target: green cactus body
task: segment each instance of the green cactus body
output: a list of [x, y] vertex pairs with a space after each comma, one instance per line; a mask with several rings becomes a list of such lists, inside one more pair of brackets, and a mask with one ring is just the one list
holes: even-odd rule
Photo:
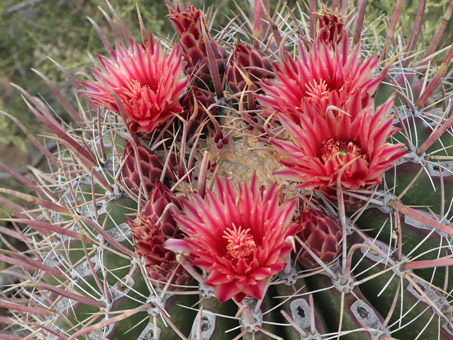
[[[60, 124], [41, 100], [18, 88], [36, 118], [49, 129], [58, 146], [53, 154], [30, 136], [49, 161], [49, 170], [33, 170], [26, 179], [0, 163], [31, 191], [25, 194], [1, 188], [0, 203], [10, 211], [16, 231], [0, 228], [0, 232], [23, 241], [28, 250], [21, 255], [12, 245], [0, 252], [0, 259], [13, 267], [4, 271], [18, 282], [0, 292], [0, 307], [11, 311], [0, 320], [8, 332], [0, 331], [0, 339], [85, 339], [190, 340], [238, 339], [453, 340], [452, 273], [453, 136], [451, 110], [451, 73], [447, 73], [453, 54], [453, 47], [433, 55], [433, 48], [422, 58], [417, 52], [425, 48], [417, 41], [424, 7], [422, 0], [407, 47], [397, 24], [403, 2], [398, 0], [386, 36], [379, 33], [377, 22], [363, 29], [366, 1], [358, 2], [357, 15], [349, 15], [346, 1], [333, 1], [333, 9], [310, 0], [306, 12], [270, 7], [266, 1], [254, 1], [251, 20], [243, 10], [217, 38], [208, 31], [211, 26], [202, 11], [182, 3], [177, 6], [167, 1], [177, 36], [174, 43], [147, 33], [139, 12], [141, 43], [133, 37], [109, 3], [112, 15], [104, 14], [115, 39], [115, 48], [98, 24], [93, 23], [108, 51], [92, 69], [93, 78], [80, 83], [63, 70], [77, 90], [78, 110], [44, 77], [76, 123]], [[10, 194], [34, 207], [26, 209], [8, 198]], [[439, 43], [444, 28], [442, 23], [432, 42]], [[453, 10], [453, 1], [444, 14], [447, 21]]]

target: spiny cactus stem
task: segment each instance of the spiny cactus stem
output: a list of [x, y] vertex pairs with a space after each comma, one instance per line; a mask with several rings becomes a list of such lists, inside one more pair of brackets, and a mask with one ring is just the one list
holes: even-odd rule
[[198, 183], [198, 189], [197, 193], [203, 198], [204, 198], [206, 189], [207, 173], [208, 169], [208, 164], [209, 160], [207, 151], [204, 151], [202, 161], [201, 163], [199, 176]]
[[453, 0], [452, 0], [447, 8], [441, 23], [433, 38], [432, 39], [430, 44], [426, 52], [425, 57], [430, 56], [435, 50], [438, 45], [447, 26], [451, 18], [453, 11]]
[[219, 99], [223, 97], [223, 93], [220, 74], [219, 70], [214, 53], [212, 45], [210, 44], [210, 40], [204, 24], [202, 20], [199, 23], [203, 36], [205, 43], [206, 52], [208, 57], [208, 65], [217, 98]]
[[51, 316], [55, 315], [55, 312], [45, 308], [35, 307], [26, 306], [18, 304], [15, 304], [3, 301], [0, 300], [0, 308], [4, 308], [18, 311], [28, 313], [35, 313], [41, 315], [47, 315]]
[[[411, 108], [413, 114], [415, 115], [417, 111], [416, 107], [414, 105], [410, 99], [407, 96], [402, 87], [398, 82], [392, 75], [388, 74], [387, 75], [395, 86], [394, 89], [398, 95], [399, 96], [404, 100], [404, 102], [407, 106], [407, 107]], [[409, 143], [409, 139], [407, 137], [406, 139], [407, 143]], [[403, 133], [405, 133], [405, 129], [404, 128]], [[400, 125], [404, 126], [404, 123]]]
[[124, 284], [121, 282], [123, 288], [127, 286], [128, 286], [129, 282], [134, 274], [138, 266], [136, 262], [134, 262], [131, 267], [128, 273], [124, 282]]
[[315, 317], [315, 313], [314, 298], [312, 293], [310, 293], [308, 297], [309, 297], [310, 316], [310, 330], [312, 335], [315, 335], [317, 331], [316, 328]]
[[95, 330], [103, 328], [111, 324], [125, 319], [131, 316], [148, 309], [151, 307], [151, 304], [146, 303], [136, 308], [130, 310], [122, 311], [121, 314], [103, 321], [96, 324], [88, 327], [84, 327], [84, 328], [78, 331], [68, 338], [67, 340], [74, 340], [79, 336]]
[[178, 254], [176, 257], [177, 262], [182, 265], [187, 272], [192, 275], [192, 277], [196, 279], [199, 283], [203, 283], [204, 279], [203, 278], [194, 268], [187, 260], [182, 254]]
[[450, 47], [448, 52], [438, 70], [436, 74], [429, 84], [425, 90], [420, 96], [417, 102], [416, 103], [417, 106], [421, 108], [423, 107], [425, 102], [430, 96], [441, 80], [442, 76], [444, 75], [447, 70], [451, 60], [453, 56], [453, 43]]
[[38, 205], [42, 206], [44, 209], [48, 209], [62, 214], [70, 214], [68, 210], [64, 207], [62, 206], [48, 201], [37, 197], [12, 190], [3, 188], [0, 188], [0, 192], [8, 194], [21, 199], [28, 202]]
[[82, 241], [88, 241], [89, 243], [96, 244], [97, 242], [93, 240], [86, 235], [69, 230], [65, 229], [65, 228], [54, 225], [40, 221], [35, 220], [21, 219], [5, 219], [12, 222], [27, 224], [36, 230], [41, 232], [47, 235], [51, 233], [55, 233], [73, 238], [74, 239]]
[[338, 173], [337, 178], [337, 185], [336, 189], [338, 208], [338, 214], [342, 231], [342, 270], [343, 274], [346, 270], [347, 260], [347, 227], [344, 200], [343, 192], [341, 184], [341, 179], [344, 172], [348, 166], [352, 164], [356, 160], [354, 159], [344, 165]]
[[202, 134], [202, 130], [207, 123], [209, 121], [206, 121], [201, 124], [200, 125], [197, 131], [194, 135], [191, 140], [191, 143], [193, 146], [189, 155], [189, 157], [187, 165], [187, 169], [192, 169], [193, 167], [193, 165], [197, 151], [197, 146], [200, 138]]
[[400, 216], [398, 209], [395, 212], [395, 231], [397, 235], [396, 243], [397, 251], [397, 261], [402, 261], [403, 256], [402, 251], [402, 243], [403, 245], [402, 236], [402, 232]]
[[[300, 37], [310, 36], [309, 31], [308, 33], [308, 28], [305, 21], [304, 16], [300, 7], [300, 6], [299, 2], [296, 2], [297, 5], [300, 13], [302, 14], [301, 17], [302, 24], [301, 25], [293, 12], [289, 7], [287, 3], [284, 4], [287, 10], [295, 24], [299, 32]], [[305, 34], [303, 30], [302, 30], [302, 26], [303, 24], [305, 31]], [[278, 46], [281, 46], [281, 40], [280, 43], [279, 42]]]
[[[82, 241], [82, 244], [85, 256], [86, 259], [91, 272], [99, 289], [103, 296], [109, 298], [108, 294], [106, 294], [107, 290], [105, 290], [99, 279], [98, 275], [97, 275], [92, 263], [91, 258], [88, 252], [86, 245], [84, 241]], [[108, 301], [109, 304], [112, 302]]]
[[175, 275], [179, 266], [179, 265], [175, 267], [175, 268], [172, 272], [172, 273], [168, 279], [168, 280], [163, 288], [159, 298], [162, 300], [164, 300], [165, 296], [167, 293], [170, 286], [173, 281]]
[[126, 42], [128, 42], [132, 40], [132, 38], [126, 26], [120, 18], [113, 7], [108, 0], [106, 0], [107, 6], [108, 4], [109, 9], [113, 15], [119, 28], [120, 28], [121, 32], [122, 33], [124, 37]]
[[38, 284], [33, 284], [21, 283], [21, 286], [25, 287], [38, 288], [44, 289], [54, 293], [68, 298], [69, 299], [85, 304], [102, 308], [104, 307], [104, 302], [100, 301], [89, 298], [76, 293], [72, 293], [60, 288], [51, 285], [46, 283], [42, 282]]
[[399, 340], [397, 339], [392, 337], [384, 334], [383, 336], [382, 334], [379, 338], [379, 340]]
[[345, 270], [342, 274], [342, 277], [340, 281], [341, 284], [344, 285], [346, 284], [350, 276], [351, 269], [352, 265], [352, 257], [355, 251], [362, 248], [369, 249], [370, 249], [370, 247], [364, 244], [355, 244], [351, 246], [351, 247], [348, 254], [346, 263]]
[[[278, 46], [281, 44], [282, 38], [280, 34], [280, 31], [278, 26], [274, 20], [274, 18], [270, 16], [269, 10], [269, 6], [263, 6], [263, 10], [270, 25], [273, 33], [273, 35], [277, 45]], [[278, 10], [279, 9], [276, 9], [276, 13]]]
[[348, 9], [349, 4], [349, 0], [342, 0], [341, 8], [341, 12], [344, 14], [346, 14], [346, 13]]
[[187, 139], [188, 130], [189, 128], [189, 124], [184, 124], [183, 129], [181, 143], [179, 165], [178, 173], [178, 177], [182, 177], [184, 174], [186, 169], [185, 166], [186, 149]]
[[424, 298], [428, 305], [430, 305], [438, 314], [440, 316], [446, 320], [449, 324], [452, 328], [453, 327], [453, 323], [451, 321], [439, 308], [431, 299], [419, 285], [415, 282], [411, 276], [411, 275], [415, 275], [411, 272], [406, 272], [404, 273], [404, 277], [405, 279], [410, 282], [420, 295]]
[[259, 48], [259, 38], [262, 38], [263, 33], [261, 29], [262, 27], [261, 23], [262, 17], [262, 1], [260, 0], [254, 0], [254, 13], [253, 34], [253, 44], [255, 48]]
[[15, 117], [3, 111], [0, 111], [0, 113], [11, 119], [24, 133], [27, 137], [33, 144], [35, 146], [51, 161], [60, 168], [64, 168], [63, 167], [60, 162], [55, 156], [52, 152], [51, 152], [38, 141], [21, 122]]
[[392, 43], [395, 31], [401, 12], [402, 6], [404, 2], [404, 0], [397, 0], [397, 2], [395, 6], [387, 33], [382, 54], [382, 58], [385, 59], [390, 49], [390, 47]]
[[386, 268], [381, 271], [371, 275], [361, 280], [352, 282], [352, 287], [356, 287], [381, 275], [387, 272], [397, 270], [400, 265], [400, 263], [395, 263], [391, 258], [386, 255], [385, 255], [384, 259], [389, 263], [393, 262], [390, 266]]
[[101, 117], [101, 113], [99, 107], [96, 111], [97, 117], [97, 121], [98, 135], [102, 137], [100, 138], [99, 139], [99, 140], [101, 148], [102, 157], [102, 161], [105, 162], [107, 159], [105, 148], [103, 135], [102, 132]]
[[91, 168], [90, 178], [91, 186], [91, 191], [92, 205], [93, 207], [95, 220], [99, 220], [98, 208], [97, 205], [95, 189], [94, 177], [93, 174], [94, 170], [95, 169]]
[[[416, 151], [418, 155], [420, 155], [424, 154], [429, 147], [440, 138], [440, 137], [449, 127], [453, 125], [453, 117], [452, 115], [445, 123], [441, 125], [442, 120], [440, 119], [439, 119], [438, 123], [428, 138]], [[447, 111], [445, 111], [446, 115]]]
[[40, 120], [47, 128], [53, 132], [59, 137], [61, 138], [63, 143], [69, 147], [77, 151], [76, 154], [80, 155], [80, 159], [85, 158], [89, 162], [93, 164], [97, 164], [96, 158], [93, 155], [90, 149], [83, 147], [64, 131], [60, 124], [54, 119], [49, 111], [42, 102], [41, 102], [19, 86], [15, 84], [10, 84], [17, 89], [25, 96], [24, 100], [28, 108], [32, 111], [36, 118]]
[[188, 170], [184, 176], [179, 179], [178, 180], [170, 189], [170, 191], [174, 191], [177, 187], [189, 177], [195, 169], [196, 168], [192, 168]]
[[[413, 26], [411, 33], [411, 35], [407, 46], [407, 54], [411, 53], [414, 49], [420, 32], [421, 31], [422, 21], [426, 3], [426, 0], [420, 0]], [[411, 62], [413, 58], [413, 54], [408, 58], [407, 58], [403, 64], [404, 67], [407, 67]]]
[[31, 70], [34, 72], [43, 79], [52, 91], [57, 97], [72, 118], [79, 126], [84, 127], [86, 126], [84, 120], [72, 106], [62, 94], [52, 81], [50, 81], [47, 77], [37, 70], [33, 68]]
[[241, 333], [236, 336], [233, 340], [238, 340], [242, 339], [242, 335], [243, 336], [250, 331], [250, 327], [248, 327], [244, 329]]
[[163, 127], [159, 134], [156, 138], [154, 138], [154, 134], [153, 132], [152, 139], [154, 142], [155, 140], [155, 144], [151, 146], [150, 150], [153, 151], [155, 151], [161, 143], [162, 143], [166, 140], [163, 137], [166, 131], [168, 131], [169, 126], [172, 124], [175, 118], [176, 117], [172, 117], [170, 118], [169, 118], [165, 125]]
[[140, 154], [137, 145], [134, 141], [131, 141], [131, 145], [134, 151], [135, 161], [136, 165], [136, 169], [138, 169], [138, 173], [140, 180], [140, 181], [139, 195], [140, 197], [143, 193], [147, 202], [149, 199], [149, 195], [148, 191], [144, 186], [145, 181], [141, 165], [140, 164]]
[[[102, 186], [104, 190], [105, 190], [109, 193], [113, 193], [114, 191], [113, 187], [107, 182], [107, 180], [96, 171], [95, 170], [92, 172], [91, 169], [93, 169], [93, 164], [95, 163], [90, 163], [90, 162], [82, 157], [77, 157], [80, 161], [80, 165], [84, 168], [87, 173], [92, 173], [98, 184]], [[68, 143], [63, 142], [66, 146], [70, 146], [66, 144]], [[101, 170], [102, 172], [102, 167]]]
[[314, 40], [316, 35], [316, 19], [315, 15], [316, 7], [316, 0], [309, 0], [309, 8], [310, 28], [310, 36], [312, 40]]
[[311, 257], [335, 280], [338, 280], [338, 276], [318, 257], [305, 243], [305, 242], [300, 239], [296, 234], [295, 237], [295, 238], [298, 242], [304, 249], [304, 250], [308, 252]]
[[340, 303], [340, 312], [338, 329], [338, 333], [337, 340], [340, 340], [342, 327], [344, 317], [344, 313], [345, 307], [344, 309], [345, 301], [345, 292], [343, 291], [341, 292]]
[[[98, 223], [92, 220], [82, 216], [78, 216], [79, 219], [85, 223], [86, 223], [96, 230], [101, 236], [115, 247], [123, 252], [123, 253], [117, 251], [113, 249], [109, 248], [109, 251], [113, 252], [118, 255], [124, 258], [135, 258], [136, 254], [131, 250], [126, 247], [120, 243], [105, 231], [105, 228], [100, 227]], [[110, 214], [108, 211], [104, 223], [104, 227], [109, 219]]]
[[370, 247], [373, 251], [377, 252], [382, 258], [386, 259], [391, 266], [396, 266], [395, 262], [392, 258], [387, 256], [387, 255], [380, 247], [376, 245], [376, 243], [372, 240], [358, 228], [354, 225], [352, 225], [353, 231], [359, 235]]
[[[256, 326], [256, 329], [263, 333], [264, 334], [274, 339], [279, 340], [284, 340], [284, 339], [270, 332], [264, 328], [260, 326]], [[252, 333], [255, 334], [255, 332]]]
[[[176, 326], [171, 320], [171, 319], [167, 314], [160, 306], [156, 305], [155, 304], [155, 308], [157, 308], [160, 314], [170, 326], [173, 330], [176, 333], [184, 340], [188, 340], [180, 330]], [[157, 334], [157, 332], [156, 332], [153, 334]]]
[[396, 199], [398, 200], [398, 201], [402, 199], [402, 198], [412, 186], [421, 174], [426, 170], [426, 166], [430, 157], [427, 157], [427, 158], [424, 163], [420, 168], [416, 175], [414, 177], [406, 187], [399, 195]]
[[445, 233], [451, 237], [453, 236], [453, 228], [447, 225], [430, 218], [422, 214], [411, 208], [410, 208], [395, 200], [390, 203], [390, 207], [394, 208], [394, 209], [399, 211], [405, 215], [409, 216], [414, 219], [418, 221], [428, 225], [437, 230]]
[[282, 309], [281, 308], [280, 312], [283, 316], [292, 326], [296, 331], [300, 333], [303, 338], [307, 338], [308, 336], [308, 335], [304, 330], [300, 328], [294, 320]]
[[44, 190], [40, 188], [37, 184], [25, 177], [4, 163], [0, 161], [0, 168], [4, 171], [6, 172], [14, 178], [26, 186], [33, 189], [36, 193], [41, 195], [44, 196], [48, 195], [52, 197], [52, 199], [57, 199], [54, 194], [48, 191], [44, 192]]
[[417, 261], [407, 262], [402, 265], [402, 270], [405, 271], [407, 270], [422, 269], [438, 267], [446, 267], [453, 266], [453, 260], [452, 255], [440, 258], [431, 260], [423, 260]]
[[263, 289], [264, 293], [263, 294], [263, 298], [257, 301], [254, 309], [254, 313], [256, 314], [260, 312], [260, 310], [262, 303], [263, 303], [265, 294], [269, 286], [270, 282], [270, 280], [268, 280], [264, 288]]
[[367, 4], [367, 0], [361, 0], [359, 5], [355, 28], [353, 39], [353, 44], [356, 45], [360, 42], [363, 23], [365, 15], [365, 11]]
[[388, 312], [387, 316], [381, 326], [381, 330], [387, 329], [386, 328], [393, 314], [395, 309], [400, 295], [399, 294], [401, 286], [401, 280], [398, 280], [397, 283], [397, 287], [395, 291], [395, 294]]
[[[94, 28], [99, 36], [104, 46], [110, 55], [114, 55], [115, 54], [114, 50], [111, 46], [108, 40], [108, 39], [97, 23], [91, 18], [87, 16], [86, 18]], [[102, 13], [102, 11], [104, 10], [100, 9]]]

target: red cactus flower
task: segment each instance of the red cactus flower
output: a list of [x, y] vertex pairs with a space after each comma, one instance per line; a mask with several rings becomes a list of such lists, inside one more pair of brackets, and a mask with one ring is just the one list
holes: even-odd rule
[[168, 250], [163, 247], [164, 242], [170, 238], [182, 238], [182, 233], [178, 227], [174, 218], [181, 208], [180, 200], [164, 185], [160, 182], [156, 181], [150, 198], [142, 211], [135, 220], [128, 220], [134, 240], [134, 246], [139, 256], [144, 258], [146, 262], [146, 267], [149, 278], [158, 286], [164, 286], [170, 279], [173, 275], [173, 284], [182, 285], [190, 282], [192, 277], [177, 263], [175, 253]]
[[[294, 222], [298, 227], [298, 232], [297, 236], [326, 264], [328, 264], [335, 260], [340, 254], [342, 248], [340, 245], [342, 237], [341, 228], [336, 220], [322, 212], [311, 208], [305, 208]], [[301, 248], [298, 260], [304, 268], [309, 269], [320, 266], [305, 249]]]
[[[178, 6], [175, 10], [170, 8], [169, 18], [172, 22], [178, 35], [180, 44], [183, 51], [185, 63], [184, 67], [186, 74], [196, 76], [198, 86], [206, 86], [213, 90], [212, 77], [209, 68], [207, 46], [212, 50], [220, 75], [224, 73], [227, 56], [226, 50], [212, 38], [207, 26], [204, 15], [201, 10], [197, 9], [192, 5], [188, 4], [187, 8], [183, 10]], [[205, 39], [203, 31], [204, 30], [208, 38]]]
[[328, 108], [336, 107], [348, 112], [351, 101], [358, 102], [363, 108], [369, 105], [382, 77], [374, 77], [374, 72], [379, 60], [378, 56], [369, 57], [363, 62], [360, 57], [360, 47], [358, 46], [351, 52], [349, 51], [348, 40], [346, 35], [338, 46], [319, 39], [314, 42], [309, 53], [300, 45], [300, 56], [295, 62], [289, 55], [286, 61], [282, 61], [280, 65], [276, 64], [276, 79], [261, 85], [266, 95], [257, 97], [264, 108], [264, 115], [272, 115], [276, 113], [282, 113], [298, 123], [301, 115], [305, 115], [311, 117], [319, 115], [324, 116], [330, 112], [336, 116], [339, 112]]
[[283, 204], [279, 203], [277, 184], [265, 191], [260, 189], [255, 175], [249, 185], [240, 185], [236, 191], [231, 183], [227, 180], [223, 181], [217, 178], [215, 192], [207, 192], [205, 199], [197, 195], [193, 195], [193, 202], [186, 201], [184, 205], [185, 215], [177, 217], [177, 222], [187, 236], [181, 240], [168, 240], [165, 245], [168, 249], [191, 256], [193, 265], [197, 266], [204, 270], [208, 275], [204, 282], [208, 286], [214, 287], [217, 298], [222, 302], [232, 298], [239, 302], [243, 300], [247, 295], [259, 299], [263, 297], [266, 284], [271, 278], [285, 267], [285, 261], [291, 251], [291, 245], [285, 241], [288, 236], [294, 236], [296, 229], [290, 222], [295, 209], [295, 201], [288, 201]]
[[374, 111], [372, 105], [354, 114], [354, 120], [350, 115], [344, 114], [337, 117], [328, 116], [324, 117], [316, 116], [312, 120], [305, 116], [301, 116], [301, 125], [296, 124], [287, 117], [280, 114], [279, 118], [290, 137], [289, 141], [271, 139], [270, 141], [282, 155], [281, 163], [286, 167], [276, 171], [275, 175], [280, 175], [300, 182], [299, 186], [308, 189], [321, 189], [336, 188], [338, 174], [342, 171], [341, 184], [344, 189], [356, 189], [374, 186], [381, 183], [382, 174], [397, 162], [407, 151], [402, 148], [402, 144], [390, 144], [385, 141], [399, 130], [392, 125], [392, 118], [387, 118], [387, 114], [393, 104], [393, 97]]
[[115, 94], [119, 99], [124, 109], [126, 122], [132, 132], [150, 132], [173, 115], [182, 111], [179, 99], [186, 85], [188, 80], [181, 78], [183, 66], [178, 48], [173, 49], [170, 54], [162, 51], [157, 41], [150, 35], [149, 43], [141, 44], [131, 40], [129, 48], [117, 43], [117, 50], [110, 53], [111, 59], [102, 56], [98, 56], [100, 63], [99, 68], [92, 68], [96, 81], [87, 81], [82, 84], [86, 87], [83, 91], [92, 102], [107, 109], [120, 113], [120, 108], [115, 98]]
[[[141, 187], [148, 193], [150, 193], [154, 185], [155, 181], [160, 179], [163, 168], [163, 164], [161, 160], [154, 152], [139, 144], [137, 145], [138, 153], [138, 163], [133, 147], [129, 141], [127, 140], [121, 160], [121, 174], [120, 179], [127, 189], [136, 196], [138, 196]], [[140, 177], [139, 167], [142, 175]]]

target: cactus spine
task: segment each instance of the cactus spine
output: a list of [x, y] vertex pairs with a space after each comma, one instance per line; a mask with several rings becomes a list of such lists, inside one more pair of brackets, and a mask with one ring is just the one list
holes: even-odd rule
[[[308, 14], [298, 9], [270, 8], [267, 1], [255, 1], [248, 16], [244, 11], [216, 36], [211, 35], [205, 14], [192, 5], [166, 3], [177, 34], [173, 44], [147, 33], [139, 12], [141, 41], [132, 37], [110, 4], [111, 16], [103, 11], [115, 37], [115, 48], [94, 22], [109, 54], [93, 67], [94, 78], [81, 83], [64, 71], [77, 90], [78, 110], [42, 75], [75, 122], [61, 124], [42, 101], [18, 87], [32, 113], [51, 133], [46, 137], [57, 142], [57, 151], [51, 154], [36, 137], [29, 137], [48, 158], [48, 170], [34, 169], [26, 179], [1, 164], [31, 191], [25, 194], [2, 188], [0, 200], [9, 211], [17, 231], [0, 230], [24, 242], [29, 250], [21, 255], [12, 246], [0, 252], [0, 260], [13, 265], [4, 272], [17, 281], [0, 292], [0, 307], [10, 309], [0, 320], [6, 326], [0, 339], [242, 339], [453, 339], [453, 323], [451, 299], [453, 172], [453, 152], [451, 64], [452, 44], [435, 54], [445, 27], [441, 24], [427, 52], [420, 57], [418, 39], [425, 1], [421, 1], [408, 44], [402, 48], [397, 28], [402, 2], [398, 0], [385, 37], [363, 27], [367, 1], [361, 1], [357, 13], [348, 11], [348, 1], [333, 1], [332, 8], [309, 1]], [[27, 209], [11, 200], [11, 195], [27, 203]], [[453, 6], [451, 1], [444, 19], [449, 20]]]

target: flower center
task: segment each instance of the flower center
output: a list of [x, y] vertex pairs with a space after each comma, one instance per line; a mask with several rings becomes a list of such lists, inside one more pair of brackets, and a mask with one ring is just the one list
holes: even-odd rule
[[323, 78], [319, 83], [314, 79], [313, 80], [309, 82], [306, 86], [306, 92], [307, 96], [314, 98], [322, 99], [328, 95], [329, 91], [327, 84]]
[[140, 82], [141, 81], [135, 80], [137, 79], [133, 79], [128, 82], [126, 86], [122, 88], [123, 92], [127, 99], [126, 99], [128, 103], [132, 105], [136, 103], [142, 103], [146, 100], [146, 96], [147, 98], [146, 92], [150, 90], [150, 86], [146, 85], [142, 86]]
[[337, 141], [332, 138], [322, 142], [321, 150], [321, 158], [325, 165], [328, 161], [333, 157], [338, 154], [339, 157], [346, 155], [347, 153], [351, 154], [355, 157], [361, 157], [366, 158], [366, 155], [364, 155], [362, 149], [358, 146], [351, 142], [345, 143], [347, 142]]
[[229, 254], [235, 259], [240, 259], [246, 257], [252, 253], [256, 249], [256, 245], [251, 235], [249, 235], [250, 229], [242, 229], [241, 225], [238, 229], [233, 223], [233, 229], [227, 228], [224, 232], [223, 238], [227, 239], [228, 243], [226, 248]]

